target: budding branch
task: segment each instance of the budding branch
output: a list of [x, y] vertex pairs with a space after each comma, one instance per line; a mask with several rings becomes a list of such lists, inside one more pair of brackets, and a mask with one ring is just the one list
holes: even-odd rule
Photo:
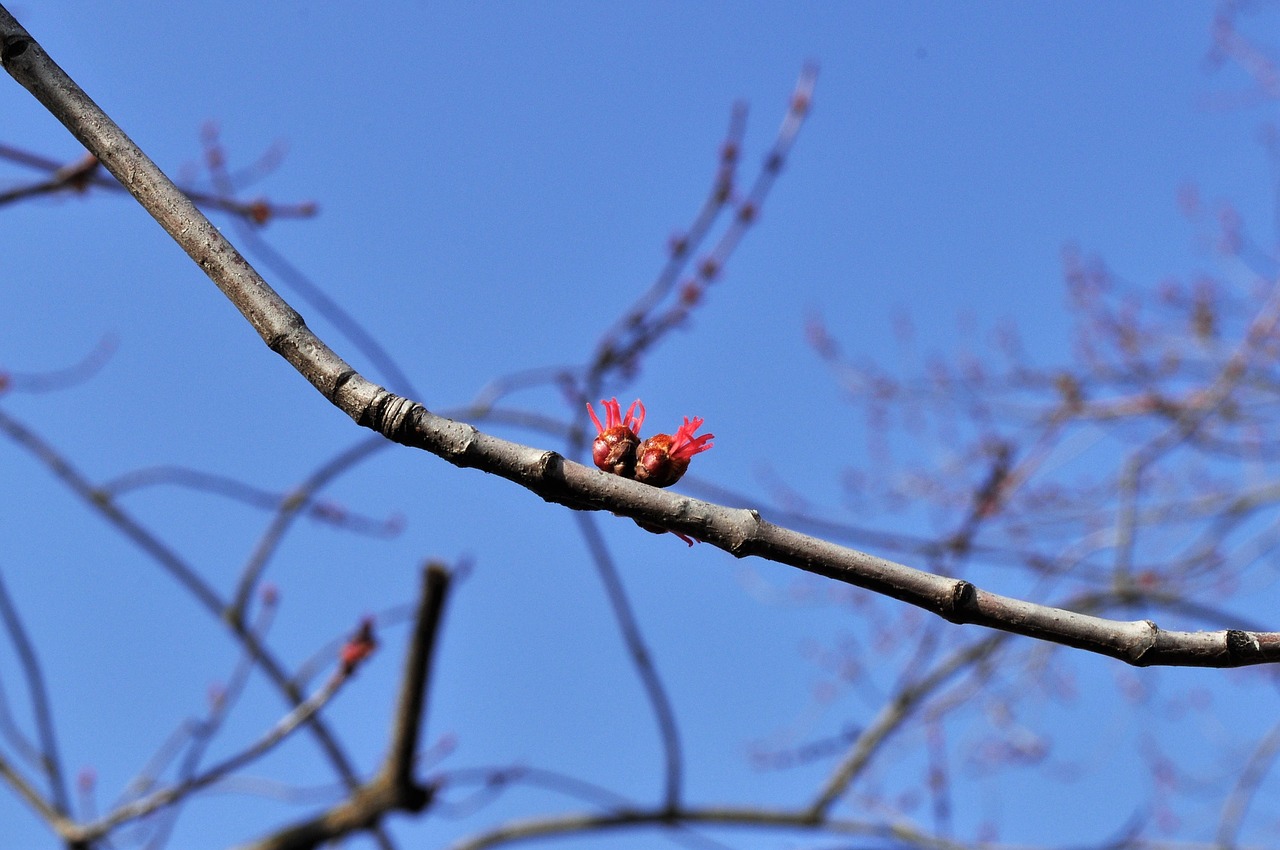
[[881, 593], [935, 613], [957, 623], [977, 624], [1107, 655], [1135, 665], [1231, 667], [1280, 661], [1280, 633], [1230, 630], [1193, 632], [1163, 630], [1151, 621], [1116, 621], [1032, 603], [987, 592], [969, 583], [919, 570], [768, 523], [755, 511], [730, 508], [682, 496], [575, 463], [554, 452], [532, 448], [485, 434], [471, 426], [437, 416], [415, 401], [394, 394], [362, 377], [308, 328], [300, 315], [262, 279], [225, 237], [96, 104], [57, 65], [5, 9], [0, 6], [0, 57], [7, 72], [28, 90], [115, 176], [236, 306], [270, 348], [296, 368], [323, 395], [357, 422], [399, 443], [431, 452], [459, 466], [478, 469], [506, 478], [550, 501], [580, 510], [606, 510], [696, 538], [740, 557], [757, 556]]

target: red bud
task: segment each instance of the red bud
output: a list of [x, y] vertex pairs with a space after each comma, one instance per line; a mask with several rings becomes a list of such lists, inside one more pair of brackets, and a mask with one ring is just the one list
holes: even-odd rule
[[695, 417], [691, 420], [687, 416], [675, 435], [657, 434], [641, 443], [636, 450], [635, 479], [656, 487], [667, 487], [677, 482], [687, 470], [692, 456], [711, 448], [714, 435], [708, 434], [694, 438], [693, 434], [703, 423], [703, 419]]
[[[589, 414], [599, 433], [592, 445], [592, 455], [594, 464], [603, 471], [629, 478], [633, 476], [637, 446], [641, 443], [638, 433], [645, 416], [644, 406], [638, 399], [631, 405], [624, 418], [619, 404], [616, 398], [601, 402], [606, 412], [606, 422], [602, 426], [590, 403], [587, 407]], [[640, 411], [638, 416], [633, 415], [638, 406]]]

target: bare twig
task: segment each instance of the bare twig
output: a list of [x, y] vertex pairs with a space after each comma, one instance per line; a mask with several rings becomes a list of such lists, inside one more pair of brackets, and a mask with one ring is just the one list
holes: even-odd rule
[[75, 827], [67, 815], [56, 807], [41, 794], [27, 778], [13, 765], [0, 754], [0, 775], [32, 809], [36, 811], [48, 824], [64, 836], [68, 836]]
[[1250, 361], [1261, 346], [1269, 339], [1280, 325], [1280, 281], [1272, 286], [1268, 297], [1246, 330], [1239, 345], [1221, 367], [1216, 377], [1190, 404], [1183, 406], [1168, 429], [1135, 451], [1125, 463], [1119, 482], [1121, 500], [1116, 522], [1116, 580], [1124, 585], [1132, 582], [1131, 571], [1137, 531], [1137, 507], [1143, 476], [1156, 461], [1192, 436], [1227, 399], [1245, 375]]
[[[205, 718], [187, 721], [183, 726], [191, 731], [189, 735], [181, 739], [184, 744], [190, 738], [177, 773], [180, 782], [188, 782], [197, 776], [201, 761], [242, 695], [251, 675], [256, 668], [256, 661], [249, 651], [243, 649], [226, 684], [210, 695], [210, 706]], [[165, 810], [155, 821], [155, 826], [143, 850], [158, 850], [166, 844], [181, 812], [181, 800]], [[264, 599], [253, 620], [252, 631], [264, 642], [275, 614], [277, 599], [275, 593], [263, 593]], [[143, 773], [143, 780], [150, 780], [159, 774], [162, 767]]]
[[311, 505], [315, 493], [337, 477], [387, 446], [386, 441], [376, 437], [363, 439], [355, 445], [341, 452], [312, 473], [279, 507], [270, 525], [260, 539], [242, 572], [228, 615], [234, 620], [242, 619], [247, 606], [267, 564], [293, 521]]
[[53, 806], [61, 815], [69, 812], [69, 799], [55, 732], [52, 710], [41, 667], [32, 643], [4, 584], [0, 580], [0, 617], [14, 647], [27, 684], [34, 719], [40, 744], [40, 763], [49, 781]]
[[631, 347], [631, 343], [623, 341], [636, 334], [651, 318], [651, 312], [667, 298], [690, 259], [708, 236], [721, 213], [733, 200], [735, 176], [745, 134], [747, 109], [745, 103], [736, 103], [733, 108], [727, 133], [721, 148], [717, 169], [707, 198], [687, 229], [672, 239], [667, 260], [649, 288], [603, 336], [593, 357], [586, 383], [586, 396], [593, 397], [606, 370], [626, 363], [627, 356], [621, 354], [623, 348]]
[[50, 445], [32, 430], [16, 419], [0, 411], [0, 431], [39, 460], [74, 493], [96, 508], [124, 534], [150, 555], [209, 612], [220, 618], [224, 607], [218, 594], [193, 568], [151, 535], [118, 506], [90, 484], [88, 480]]
[[[914, 847], [923, 850], [973, 850], [973, 844], [932, 836], [905, 823], [890, 825], [879, 822], [844, 819], [815, 820], [807, 811], [753, 807], [727, 807], [692, 807], [671, 812], [665, 809], [634, 809], [603, 813], [574, 813], [542, 818], [510, 822], [453, 845], [449, 850], [475, 850], [539, 838], [593, 835], [614, 831], [696, 824], [744, 827], [766, 827], [784, 830], [875, 838], [891, 842], [889, 846]], [[1003, 850], [1013, 850], [1012, 846], [1005, 845]], [[982, 845], [995, 850], [997, 845]]]
[[655, 716], [663, 749], [665, 765], [664, 802], [673, 811], [680, 803], [683, 772], [683, 760], [678, 725], [673, 707], [647, 647], [616, 567], [593, 517], [582, 513], [576, 513], [575, 518], [603, 582], [614, 616], [618, 623], [632, 663], [639, 677]]
[[[284, 493], [255, 486], [234, 477], [176, 465], [163, 465], [132, 470], [100, 485], [98, 490], [107, 497], [114, 498], [131, 491], [153, 486], [170, 485], [213, 494], [257, 508], [270, 511], [281, 510], [287, 506], [316, 522], [369, 537], [393, 537], [400, 531], [402, 520], [395, 514], [382, 518], [356, 513], [308, 496], [303, 492]], [[385, 440], [376, 440], [383, 446], [390, 446]], [[365, 442], [374, 442], [374, 438], [366, 438]]]
[[4, 690], [2, 681], [0, 681], [0, 735], [24, 762], [39, 768], [41, 761], [40, 749], [37, 744], [33, 742], [21, 728], [13, 715], [7, 694]]
[[[634, 370], [640, 356], [666, 334], [683, 323], [693, 307], [700, 302], [706, 289], [718, 278], [748, 229], [757, 221], [764, 202], [782, 168], [800, 130], [811, 109], [817, 74], [817, 65], [809, 64], [804, 67], [791, 96], [789, 106], [775, 139], [745, 197], [735, 198], [735, 174], [745, 131], [745, 106], [735, 105], [710, 194], [687, 232], [673, 240], [668, 261], [650, 288], [629, 309], [600, 342], [583, 379], [583, 401], [594, 400], [606, 375], [613, 370]], [[735, 210], [731, 221], [684, 282], [675, 303], [662, 311], [658, 310], [724, 210], [731, 207]]]
[[[0, 206], [37, 196], [70, 192], [83, 193], [93, 188], [119, 193], [127, 191], [111, 176], [101, 173], [97, 159], [89, 155], [65, 164], [0, 142], [0, 158], [48, 173], [48, 178], [0, 192]], [[241, 201], [229, 196], [217, 195], [187, 187], [183, 190], [196, 203], [202, 207], [227, 213], [240, 219], [260, 224], [272, 219], [296, 219], [313, 217], [317, 211], [316, 203], [308, 202], [281, 204], [263, 200]]]
[[847, 755], [829, 778], [807, 812], [815, 821], [827, 818], [833, 805], [846, 791], [870, 761], [886, 738], [911, 714], [921, 700], [925, 699], [957, 673], [989, 655], [1008, 639], [1006, 635], [994, 635], [957, 651], [922, 678], [899, 690], [857, 739]]
[[442, 564], [432, 562], [423, 569], [423, 584], [404, 670], [395, 719], [392, 743], [382, 770], [386, 781], [406, 788], [415, 784], [412, 773], [421, 737], [425, 726], [428, 691], [435, 650], [451, 576]]
[[[237, 217], [234, 222], [240, 243], [260, 259], [262, 263], [311, 305], [368, 358], [371, 364], [396, 391], [410, 395], [417, 395], [412, 382], [377, 338], [365, 328], [349, 311], [323, 291], [310, 277], [264, 240], [250, 219]], [[214, 185], [224, 197], [231, 197], [235, 190], [234, 180], [225, 168], [225, 161], [215, 130], [210, 129], [205, 133], [206, 160]]]
[[255, 742], [234, 755], [175, 785], [154, 792], [141, 799], [118, 807], [98, 821], [78, 827], [72, 833], [74, 840], [88, 843], [98, 840], [122, 824], [141, 818], [184, 799], [194, 792], [208, 786], [265, 755], [314, 717], [338, 691], [348, 678], [339, 674], [332, 677], [314, 694], [301, 702]]
[[1237, 837], [1250, 804], [1259, 791], [1260, 786], [1273, 766], [1280, 751], [1280, 725], [1275, 725], [1259, 742], [1237, 777], [1233, 788], [1223, 805], [1216, 836], [1217, 843], [1223, 848], [1234, 848], [1238, 846]]
[[116, 346], [115, 339], [109, 335], [103, 337], [79, 362], [66, 367], [40, 372], [0, 371], [0, 390], [33, 393], [39, 393], [59, 391], [84, 382], [96, 374], [113, 354]]

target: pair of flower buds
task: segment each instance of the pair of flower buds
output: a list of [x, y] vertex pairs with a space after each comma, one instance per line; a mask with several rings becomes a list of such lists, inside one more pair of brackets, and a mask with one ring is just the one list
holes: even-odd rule
[[677, 482], [686, 471], [693, 456], [712, 447], [712, 433], [696, 437], [694, 433], [703, 423], [703, 418], [686, 418], [674, 435], [658, 434], [642, 441], [638, 434], [645, 417], [645, 408], [638, 398], [628, 409], [624, 417], [617, 398], [601, 401], [606, 413], [606, 421], [602, 425], [591, 404], [587, 405], [588, 412], [599, 433], [592, 445], [592, 460], [599, 469], [657, 487], [667, 487]]

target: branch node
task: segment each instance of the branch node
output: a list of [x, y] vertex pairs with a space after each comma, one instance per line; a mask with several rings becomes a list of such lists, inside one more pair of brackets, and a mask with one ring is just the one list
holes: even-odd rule
[[412, 400], [383, 389], [374, 399], [366, 410], [364, 418], [359, 424], [371, 428], [394, 442], [405, 442], [404, 437], [411, 432], [418, 410], [423, 409], [422, 405]]
[[939, 614], [950, 622], [957, 623], [965, 623], [973, 621], [971, 614], [976, 607], [977, 601], [977, 587], [968, 581], [958, 581], [953, 584], [950, 596], [943, 601], [939, 608]]
[[764, 522], [758, 510], [752, 509], [737, 512], [742, 520], [735, 524], [737, 532], [727, 551], [737, 558], [743, 558], [751, 554], [749, 543], [758, 536], [759, 531]]
[[1259, 658], [1262, 653], [1262, 647], [1256, 636], [1242, 630], [1230, 629], [1226, 633], [1226, 647], [1228, 655], [1233, 661]]
[[1153, 620], [1142, 620], [1140, 624], [1146, 627], [1147, 634], [1128, 654], [1128, 661], [1134, 666], [1142, 667], [1149, 666], [1148, 656], [1156, 646], [1161, 629]]
[[556, 452], [548, 450], [541, 453], [535, 463], [536, 475], [541, 480], [555, 480], [559, 481], [563, 479], [563, 456]]
[[18, 35], [6, 40], [0, 52], [0, 60], [6, 63], [23, 54], [32, 43], [32, 41], [28, 36], [22, 35]]

